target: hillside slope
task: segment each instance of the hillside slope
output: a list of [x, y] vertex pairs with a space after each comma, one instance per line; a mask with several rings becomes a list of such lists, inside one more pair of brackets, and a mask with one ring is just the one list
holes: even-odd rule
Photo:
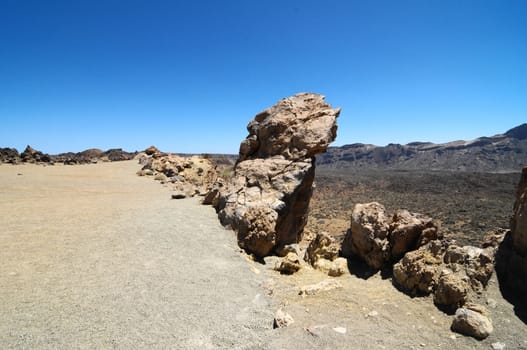
[[482, 137], [469, 141], [457, 141], [441, 144], [437, 144], [426, 142], [415, 142], [404, 145], [396, 144], [391, 144], [382, 147], [369, 144], [363, 144], [359, 143], [346, 145], [339, 147], [330, 147], [326, 153], [321, 155], [317, 158], [317, 163], [320, 167], [341, 169], [350, 168], [368, 168], [391, 169], [420, 170], [482, 171], [487, 172], [500, 172], [519, 171], [527, 162], [527, 124], [523, 124], [504, 133], [489, 137]]

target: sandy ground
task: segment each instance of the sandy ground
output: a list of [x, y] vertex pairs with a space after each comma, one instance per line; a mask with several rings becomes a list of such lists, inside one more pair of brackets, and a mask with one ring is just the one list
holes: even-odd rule
[[[344, 288], [312, 296], [300, 297], [298, 291], [300, 286], [321, 281], [328, 277], [308, 268], [293, 276], [281, 276], [269, 266], [252, 261], [237, 248], [234, 235], [221, 227], [212, 208], [199, 205], [197, 199], [171, 200], [168, 190], [152, 180], [134, 175], [138, 167], [135, 161], [76, 166], [1, 165], [0, 170], [0, 344], [1, 349], [241, 349], [422, 349], [490, 349], [493, 343], [502, 343], [506, 349], [527, 349], [527, 327], [514, 313], [513, 307], [500, 296], [495, 278], [482, 302], [488, 302], [496, 331], [487, 339], [481, 342], [449, 332], [451, 317], [436, 309], [429, 298], [412, 299], [396, 290], [390, 282], [377, 275], [365, 281], [351, 274], [338, 278]], [[296, 322], [288, 328], [272, 330], [273, 313], [280, 307], [291, 314]]]

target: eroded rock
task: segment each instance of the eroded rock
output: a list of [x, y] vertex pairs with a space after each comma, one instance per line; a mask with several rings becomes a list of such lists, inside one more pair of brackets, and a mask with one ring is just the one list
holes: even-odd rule
[[239, 245], [249, 252], [261, 257], [271, 254], [274, 250], [289, 244], [298, 243], [302, 237], [303, 230], [307, 221], [307, 212], [311, 196], [315, 170], [315, 155], [326, 150], [328, 145], [336, 138], [336, 119], [340, 113], [340, 109], [333, 109], [324, 100], [324, 96], [308, 93], [302, 93], [279, 101], [276, 105], [258, 114], [248, 125], [249, 136], [241, 143], [238, 161], [233, 178], [228, 185], [221, 189], [215, 206], [222, 224], [233, 228], [237, 233]]

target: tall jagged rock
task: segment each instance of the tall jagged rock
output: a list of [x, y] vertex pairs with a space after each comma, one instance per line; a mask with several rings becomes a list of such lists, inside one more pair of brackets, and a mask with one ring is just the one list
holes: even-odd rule
[[219, 191], [219, 197], [215, 205], [222, 223], [233, 228], [237, 233], [239, 246], [260, 257], [269, 255], [274, 249], [298, 242], [302, 236], [303, 229], [307, 221], [307, 214], [315, 172], [315, 155], [325, 151], [330, 143], [336, 138], [336, 121], [341, 109], [332, 109], [321, 94], [301, 93], [281, 100], [274, 106], [256, 115], [247, 127], [249, 135], [240, 145], [239, 157], [231, 183]]

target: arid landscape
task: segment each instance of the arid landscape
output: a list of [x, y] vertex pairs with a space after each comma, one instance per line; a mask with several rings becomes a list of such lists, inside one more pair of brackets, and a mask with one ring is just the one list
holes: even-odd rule
[[[140, 152], [90, 150], [61, 156], [49, 156], [28, 146], [22, 154], [12, 149], [1, 149], [4, 164], [0, 165], [0, 219], [3, 224], [0, 247], [4, 253], [0, 281], [1, 318], [0, 343], [5, 349], [32, 348], [46, 349], [69, 348], [294, 349], [336, 349], [359, 348], [384, 349], [434, 349], [457, 348], [527, 349], [526, 307], [510, 294], [523, 286], [522, 226], [527, 172], [401, 169], [385, 166], [339, 166], [339, 162], [320, 164], [315, 174], [315, 155], [322, 154], [336, 135], [336, 120], [341, 110], [331, 108], [320, 95], [301, 92], [258, 114], [248, 127], [249, 135], [241, 144], [239, 157], [220, 155], [181, 155], [163, 152], [152, 146]], [[503, 136], [492, 140], [503, 143]]]

